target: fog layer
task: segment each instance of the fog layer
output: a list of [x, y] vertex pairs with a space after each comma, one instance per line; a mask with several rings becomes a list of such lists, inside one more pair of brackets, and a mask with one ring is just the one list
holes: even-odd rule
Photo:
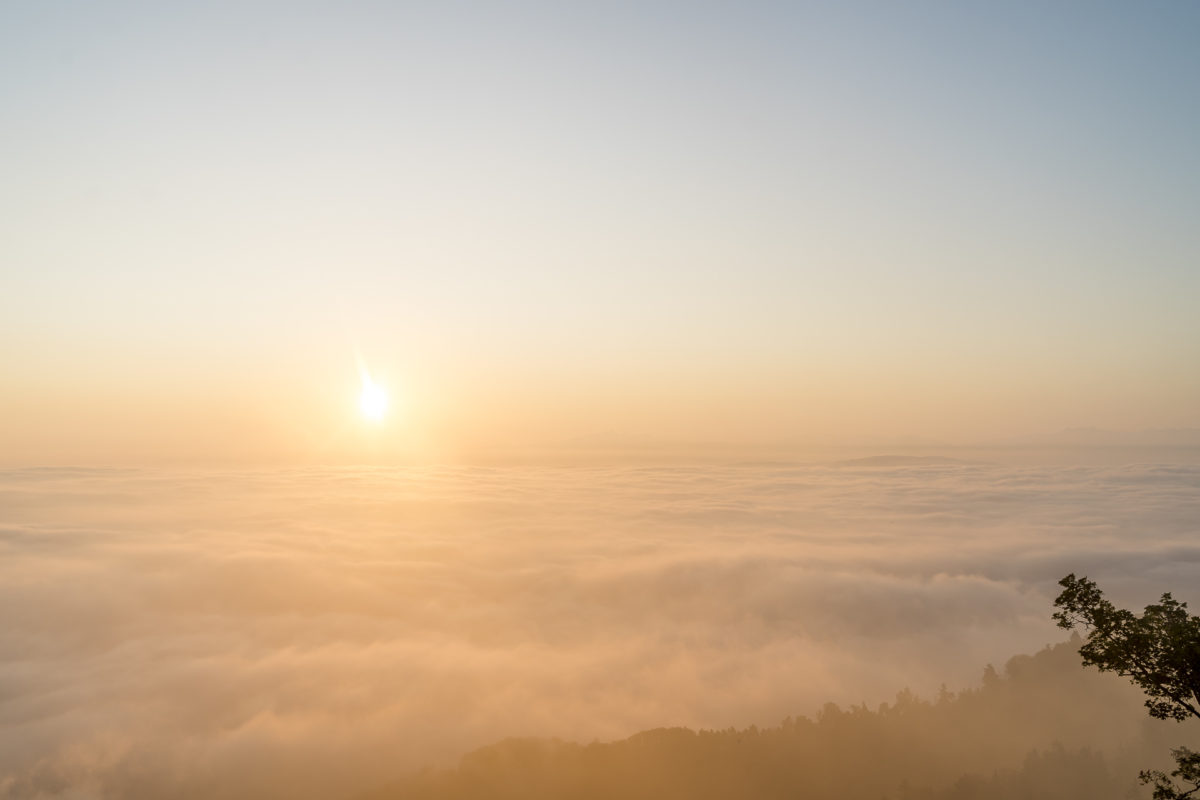
[[637, 468], [514, 468], [156, 473], [94, 470], [10, 470], [0, 481], [0, 796], [329, 797], [371, 786], [426, 763], [448, 763], [467, 750], [513, 735], [609, 740], [663, 725], [716, 728], [770, 725], [789, 715], [810, 714], [826, 702], [878, 704], [905, 686], [925, 695], [977, 683], [981, 666], [1062, 638], [1048, 620], [1057, 577], [1071, 571], [1095, 576], [1119, 604], [1141, 605], [1168, 589], [1184, 600], [1200, 575], [1200, 467], [1163, 465], [1075, 468], [887, 462], [848, 465]]
[[932, 701], [904, 691], [876, 708], [827, 705], [812, 717], [788, 718], [775, 726], [715, 731], [663, 728], [642, 732], [624, 740], [583, 745], [558, 740], [510, 739], [468, 754], [452, 769], [424, 771], [365, 794], [360, 800], [474, 800], [478, 798], [537, 800], [543, 798], [681, 800], [740, 798], [751, 800], [1003, 800], [1128, 800], [1139, 795], [1137, 773], [1148, 766], [1165, 767], [1169, 745], [1197, 742], [1198, 727], [1157, 724], [1143, 713], [1138, 690], [1117, 676], [1079, 670], [1078, 639], [1028, 655], [1014, 656], [1000, 672], [988, 667], [979, 686], [956, 694], [942, 689]]

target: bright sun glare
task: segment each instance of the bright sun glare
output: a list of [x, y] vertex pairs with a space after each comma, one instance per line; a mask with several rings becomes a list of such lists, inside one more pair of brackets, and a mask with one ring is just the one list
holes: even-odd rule
[[376, 421], [381, 420], [387, 410], [388, 402], [387, 392], [364, 373], [362, 377], [363, 384], [359, 402], [360, 411], [367, 418]]

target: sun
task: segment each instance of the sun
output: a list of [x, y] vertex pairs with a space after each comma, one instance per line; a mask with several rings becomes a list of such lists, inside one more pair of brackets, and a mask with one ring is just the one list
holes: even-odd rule
[[388, 405], [388, 396], [385, 390], [377, 384], [364, 372], [362, 376], [362, 388], [359, 400], [359, 409], [364, 416], [373, 421], [381, 421], [386, 412]]

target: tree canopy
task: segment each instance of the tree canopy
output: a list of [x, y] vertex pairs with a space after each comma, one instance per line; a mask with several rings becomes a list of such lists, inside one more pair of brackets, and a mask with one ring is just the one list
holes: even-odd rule
[[[1147, 694], [1146, 705], [1151, 717], [1181, 721], [1191, 718], [1200, 719], [1200, 617], [1189, 614], [1186, 603], [1175, 600], [1170, 593], [1163, 594], [1159, 603], [1147, 606], [1141, 615], [1117, 607], [1105, 598], [1096, 583], [1085, 577], [1078, 578], [1072, 573], [1059, 582], [1063, 590], [1054, 602], [1058, 610], [1052, 616], [1063, 629], [1082, 629], [1087, 636], [1079, 651], [1085, 665], [1128, 677]], [[1177, 767], [1169, 776], [1159, 770], [1142, 771], [1142, 783], [1153, 784], [1155, 800], [1177, 800], [1191, 797], [1200, 791], [1200, 754], [1182, 746], [1171, 751]], [[1191, 787], [1180, 787], [1171, 778], [1177, 778]]]

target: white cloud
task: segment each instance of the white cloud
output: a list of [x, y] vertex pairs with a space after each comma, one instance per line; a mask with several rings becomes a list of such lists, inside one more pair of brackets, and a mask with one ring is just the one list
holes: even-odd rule
[[925, 693], [973, 682], [983, 665], [1061, 638], [1048, 620], [1055, 579], [1070, 571], [1091, 574], [1122, 603], [1145, 604], [1168, 588], [1184, 599], [1200, 573], [1200, 468], [1188, 466], [1058, 468], [943, 464], [917, 466], [430, 469], [193, 473], [73, 470], [8, 471], [0, 481], [0, 796], [325, 797], [511, 734], [612, 738], [657, 725], [725, 726], [774, 723], [788, 714], [810, 713], [826, 700], [879, 702], [906, 685]]

